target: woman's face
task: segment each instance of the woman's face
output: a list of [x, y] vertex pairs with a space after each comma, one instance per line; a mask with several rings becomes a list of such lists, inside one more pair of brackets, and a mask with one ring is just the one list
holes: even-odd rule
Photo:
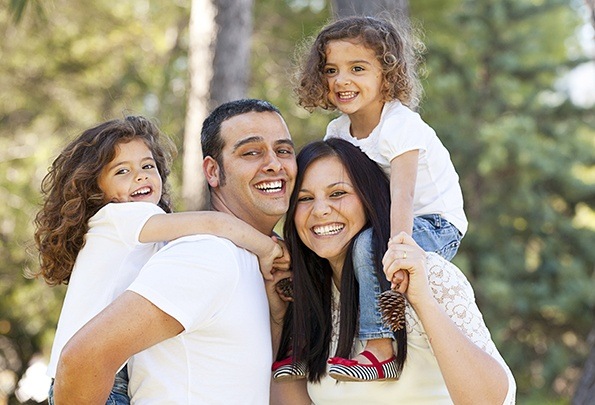
[[343, 268], [347, 248], [351, 240], [364, 226], [367, 221], [363, 205], [344, 166], [336, 156], [317, 159], [305, 171], [303, 181], [298, 192], [298, 200], [294, 218], [296, 228], [299, 236], [303, 243], [319, 256], [328, 260], [335, 271]]

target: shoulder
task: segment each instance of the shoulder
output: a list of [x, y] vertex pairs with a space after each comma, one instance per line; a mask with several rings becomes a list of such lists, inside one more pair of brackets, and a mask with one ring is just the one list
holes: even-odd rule
[[465, 275], [457, 266], [443, 258], [439, 255], [428, 251], [426, 261], [426, 269], [428, 279], [431, 285], [438, 286], [440, 291], [458, 291], [465, 294], [470, 299], [474, 299], [474, 293], [470, 283]]
[[238, 264], [238, 261], [243, 260], [248, 256], [253, 255], [246, 250], [238, 247], [227, 239], [211, 235], [201, 234], [182, 237], [170, 242], [155, 255], [151, 260], [160, 260], [160, 258], [171, 258], [177, 260], [186, 260], [196, 262], [196, 266], [226, 268]]
[[155, 204], [146, 202], [126, 202], [124, 203], [110, 203], [101, 208], [90, 220], [93, 221], [118, 218], [117, 219], [123, 218], [128, 222], [133, 221], [139, 218], [145, 218], [152, 215], [166, 213], [160, 207]]
[[324, 138], [325, 140], [329, 138], [343, 138], [349, 135], [350, 121], [348, 115], [343, 114], [338, 117], [334, 119], [327, 125], [326, 134]]
[[404, 127], [411, 127], [430, 128], [428, 124], [422, 119], [419, 113], [415, 112], [408, 107], [402, 104], [397, 100], [386, 103], [383, 115], [383, 120], [389, 124], [397, 124]]

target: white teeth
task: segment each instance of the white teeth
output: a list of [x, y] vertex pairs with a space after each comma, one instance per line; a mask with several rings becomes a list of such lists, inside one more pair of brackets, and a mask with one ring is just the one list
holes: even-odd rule
[[339, 233], [344, 227], [344, 225], [340, 224], [334, 224], [330, 225], [320, 226], [313, 227], [313, 229], [314, 233], [320, 236], [331, 235], [333, 235]]
[[351, 91], [347, 91], [349, 92], [338, 92], [339, 97], [342, 98], [352, 98], [356, 96], [357, 94], [358, 93]]
[[259, 190], [264, 191], [268, 193], [272, 193], [277, 192], [281, 190], [283, 185], [283, 182], [279, 180], [280, 181], [276, 181], [264, 183], [260, 183], [254, 186]]
[[131, 196], [144, 195], [149, 194], [151, 191], [152, 190], [148, 187], [144, 187], [132, 193]]

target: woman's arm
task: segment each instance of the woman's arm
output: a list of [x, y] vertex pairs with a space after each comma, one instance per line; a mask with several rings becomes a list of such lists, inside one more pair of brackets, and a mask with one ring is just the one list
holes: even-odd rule
[[[409, 272], [409, 284], [406, 295], [423, 325], [452, 399], [457, 404], [502, 404], [511, 388], [505, 367], [492, 355], [485, 350], [492, 343], [486, 326], [474, 301], [471, 287], [455, 277], [457, 273], [444, 268], [434, 269], [429, 278], [432, 279], [432, 287], [428, 279], [426, 264], [426, 255], [415, 243], [411, 237], [403, 233], [394, 238], [389, 245], [389, 252], [385, 257], [385, 266], [389, 281], [398, 269], [404, 269]], [[443, 292], [441, 304], [436, 300], [433, 290]], [[444, 286], [445, 276], [450, 278], [448, 286]], [[444, 261], [440, 261], [444, 267], [453, 265]], [[455, 324], [454, 319], [460, 321]]]
[[143, 243], [165, 241], [170, 241], [185, 236], [196, 234], [210, 234], [228, 239], [240, 247], [247, 249], [258, 256], [261, 270], [265, 279], [270, 279], [274, 259], [283, 255], [283, 250], [272, 238], [262, 233], [243, 221], [228, 214], [214, 211], [194, 211], [166, 214], [157, 214], [147, 220], [139, 236], [139, 241]]

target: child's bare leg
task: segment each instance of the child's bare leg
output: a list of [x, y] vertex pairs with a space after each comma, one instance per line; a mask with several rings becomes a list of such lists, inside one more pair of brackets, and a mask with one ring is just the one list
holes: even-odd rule
[[[382, 362], [391, 358], [394, 356], [393, 340], [389, 338], [383, 338], [379, 339], [368, 340], [363, 350], [371, 352], [380, 362]], [[360, 354], [358, 354], [353, 360], [357, 361], [361, 364], [371, 364], [370, 360], [366, 357]]]

